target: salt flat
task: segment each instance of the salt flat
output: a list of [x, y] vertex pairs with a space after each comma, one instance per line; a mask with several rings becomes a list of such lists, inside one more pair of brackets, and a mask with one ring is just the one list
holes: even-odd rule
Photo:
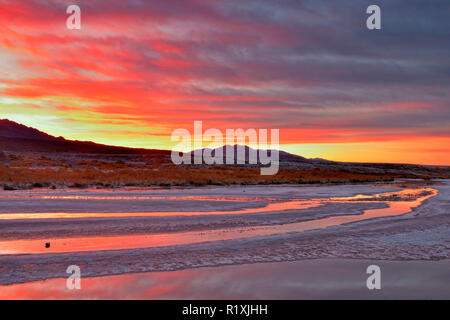
[[[388, 260], [441, 260], [450, 258], [449, 199], [450, 191], [448, 181], [441, 181], [433, 185], [402, 189], [399, 184], [319, 186], [309, 187], [275, 186], [216, 187], [192, 189], [146, 190], [141, 189], [106, 191], [84, 190], [58, 191], [50, 190], [6, 192], [0, 194], [0, 203], [15, 201], [15, 206], [10, 206], [10, 212], [2, 206], [2, 215], [9, 217], [0, 221], [0, 277], [0, 284], [10, 284], [66, 276], [65, 271], [68, 265], [79, 265], [85, 277], [90, 277], [139, 272], [164, 271], [223, 265], [281, 261], [290, 261], [319, 258], [350, 258]], [[56, 218], [10, 218], [22, 214], [56, 214]], [[76, 202], [85, 205], [85, 209], [77, 212], [62, 210]], [[108, 216], [121, 210], [131, 214], [126, 217]], [[69, 242], [64, 249], [54, 252], [62, 241]], [[47, 252], [43, 244], [48, 241], [54, 244]], [[136, 245], [140, 236], [149, 239]], [[76, 215], [86, 213], [94, 214], [86, 217]], [[67, 218], [60, 218], [61, 213], [68, 214]], [[164, 217], [168, 211], [176, 214]], [[111, 203], [115, 210], [108, 210]], [[88, 243], [90, 247], [83, 247], [83, 243]], [[94, 237], [103, 237], [101, 242]], [[34, 208], [27, 212], [24, 208]]]

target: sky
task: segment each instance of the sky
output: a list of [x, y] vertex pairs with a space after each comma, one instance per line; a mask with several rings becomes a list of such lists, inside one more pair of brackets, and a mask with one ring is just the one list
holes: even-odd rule
[[[416, 163], [450, 165], [450, 2], [446, 0], [327, 0], [128, 0], [79, 0], [0, 0], [0, 116], [67, 139], [88, 140], [106, 144], [171, 150], [178, 143], [171, 141], [171, 133], [179, 127], [193, 131], [193, 121], [202, 120], [204, 129], [280, 129], [280, 149], [307, 157], [344, 161]], [[366, 8], [374, 3], [381, 7], [381, 30], [368, 30]], [[81, 9], [81, 30], [68, 30], [66, 7], [76, 3]]]

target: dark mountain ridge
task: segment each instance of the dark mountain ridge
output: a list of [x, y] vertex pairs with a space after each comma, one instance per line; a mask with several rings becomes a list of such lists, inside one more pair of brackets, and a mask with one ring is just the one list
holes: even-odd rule
[[[137, 155], [147, 157], [157, 158], [164, 162], [171, 162], [171, 151], [154, 149], [132, 148], [100, 144], [88, 141], [80, 141], [68, 140], [62, 137], [56, 137], [30, 127], [5, 119], [0, 120], [0, 152], [4, 151], [22, 153], [22, 152], [45, 153], [69, 153], [86, 154], [110, 156], [110, 155], [131, 156]], [[380, 173], [385, 172], [403, 172], [432, 171], [436, 169], [448, 171], [450, 167], [446, 166], [432, 166], [409, 164], [381, 163], [355, 163], [331, 161], [317, 158], [313, 159], [309, 159], [283, 151], [279, 151], [279, 161], [281, 165], [297, 169], [310, 169], [314, 168], [318, 169], [335, 170], [368, 171]], [[226, 145], [215, 149], [201, 149], [202, 153], [207, 150], [214, 156], [217, 151], [221, 148], [225, 158]], [[245, 153], [245, 163], [248, 164], [249, 154], [250, 150], [259, 151], [246, 146], [239, 146], [244, 147]], [[238, 146], [234, 144], [233, 148], [235, 157], [237, 160], [237, 150]], [[192, 160], [194, 160], [195, 151], [191, 151]]]
[[[213, 149], [209, 148], [205, 148], [192, 151], [190, 153], [193, 159], [199, 154], [203, 154], [206, 152], [212, 156], [210, 157], [215, 157], [217, 153], [222, 153], [222, 157], [223, 163], [226, 163], [227, 155], [227, 148], [231, 148], [233, 154], [234, 160], [238, 159], [238, 152], [240, 147], [243, 152], [243, 159], [245, 163], [249, 163], [250, 156], [253, 151], [253, 153], [257, 163], [260, 163], [259, 153], [260, 149], [255, 149], [245, 145], [224, 145], [226, 146], [218, 147]], [[298, 162], [308, 162], [315, 161], [306, 158], [283, 151], [278, 151], [278, 158], [280, 162], [291, 162], [289, 161]], [[267, 150], [267, 156], [271, 158], [273, 150]], [[260, 151], [265, 151], [264, 149]]]
[[82, 153], [105, 154], [134, 154], [169, 155], [171, 151], [163, 150], [132, 148], [104, 145], [88, 141], [81, 141], [67, 140], [62, 137], [55, 137], [38, 130], [3, 118], [0, 122], [0, 150], [16, 152], [32, 152], [55, 153]]
[[41, 140], [48, 141], [56, 141], [65, 140], [62, 137], [58, 138], [55, 137], [33, 128], [11, 121], [7, 119], [0, 119], [0, 136], [5, 137], [19, 139]]

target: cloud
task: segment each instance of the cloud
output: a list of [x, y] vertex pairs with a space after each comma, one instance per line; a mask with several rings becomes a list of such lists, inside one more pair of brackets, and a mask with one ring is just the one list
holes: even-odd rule
[[[167, 130], [193, 120], [206, 120], [216, 127], [239, 126], [309, 130], [307, 136], [311, 141], [360, 140], [364, 137], [391, 137], [448, 135], [450, 126], [450, 62], [449, 21], [450, 2], [443, 0], [428, 1], [408, 0], [381, 0], [377, 3], [382, 9], [382, 30], [370, 31], [365, 27], [366, 9], [372, 2], [365, 0], [324, 1], [320, 0], [229, 0], [120, 1], [78, 0], [82, 12], [82, 30], [66, 30], [66, 1], [4, 0], [0, 2], [0, 53], [2, 70], [0, 74], [1, 94], [7, 97], [51, 101], [68, 109], [42, 108], [45, 113], [76, 113], [78, 121], [97, 121], [101, 128], [103, 119], [125, 119]], [[295, 133], [284, 138], [295, 142]], [[123, 133], [131, 128], [120, 128]]]

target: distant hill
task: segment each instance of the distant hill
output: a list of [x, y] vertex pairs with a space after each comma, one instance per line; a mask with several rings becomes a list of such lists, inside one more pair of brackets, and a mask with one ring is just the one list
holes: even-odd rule
[[52, 136], [33, 128], [5, 119], [0, 119], [0, 137], [5, 137], [17, 139], [21, 139], [40, 140], [48, 141], [65, 140], [62, 138], [56, 138]]
[[38, 130], [3, 118], [0, 122], [0, 150], [6, 151], [23, 152], [64, 153], [82, 153], [105, 154], [135, 154], [158, 155], [171, 155], [169, 150], [142, 149], [110, 146], [86, 141], [77, 141], [67, 140], [62, 137], [54, 137]]
[[[250, 155], [251, 151], [255, 153], [258, 164], [259, 160], [258, 150], [252, 148], [248, 146], [228, 145], [228, 146], [224, 146], [213, 149], [207, 148], [195, 150], [190, 153], [193, 158], [196, 156], [196, 151], [198, 154], [201, 150], [201, 155], [205, 152], [210, 153], [213, 158], [218, 153], [222, 153], [223, 163], [226, 163], [226, 151], [228, 147], [231, 147], [233, 149], [234, 159], [238, 158], [238, 147], [244, 148], [245, 159], [245, 163], [249, 162]], [[278, 151], [279, 155], [279, 162], [311, 162], [312, 160], [307, 159], [301, 156], [288, 153], [284, 151]], [[272, 150], [268, 150], [268, 156], [271, 157]]]
[[[104, 154], [131, 154], [160, 156], [170, 156], [171, 151], [167, 150], [145, 149], [121, 147], [105, 145], [87, 141], [79, 141], [67, 140], [62, 137], [55, 137], [33, 128], [5, 119], [0, 120], [0, 150], [19, 152], [67, 153], [81, 153]], [[280, 162], [311, 162], [308, 159], [282, 151], [279, 151], [279, 158]], [[248, 156], [251, 148], [244, 145], [246, 156], [246, 162], [248, 162]], [[235, 160], [237, 157], [237, 146], [234, 146]], [[213, 155], [219, 148], [212, 151]]]
[[[104, 155], [107, 157], [114, 155], [124, 156], [133, 159], [135, 155], [156, 158], [163, 163], [171, 163], [171, 150], [144, 149], [121, 147], [105, 145], [87, 141], [74, 141], [65, 139], [62, 137], [55, 137], [30, 127], [5, 119], [0, 121], [0, 151], [21, 152], [50, 153], [70, 153], [87, 154], [96, 155]], [[309, 159], [282, 151], [279, 151], [279, 158], [280, 166], [287, 168], [292, 168], [301, 170], [308, 169], [331, 170], [342, 170], [363, 173], [367, 172], [380, 174], [384, 173], [407, 174], [413, 175], [425, 172], [449, 172], [450, 167], [440, 166], [430, 166], [407, 164], [371, 163], [350, 163], [330, 161], [322, 159]], [[245, 163], [248, 164], [249, 151], [257, 151], [245, 145]], [[225, 158], [225, 150], [226, 146], [210, 150], [213, 156], [221, 149]], [[237, 158], [237, 144], [233, 148], [235, 159]], [[194, 151], [191, 151], [191, 157], [194, 158]], [[203, 152], [209, 149], [202, 149]]]

